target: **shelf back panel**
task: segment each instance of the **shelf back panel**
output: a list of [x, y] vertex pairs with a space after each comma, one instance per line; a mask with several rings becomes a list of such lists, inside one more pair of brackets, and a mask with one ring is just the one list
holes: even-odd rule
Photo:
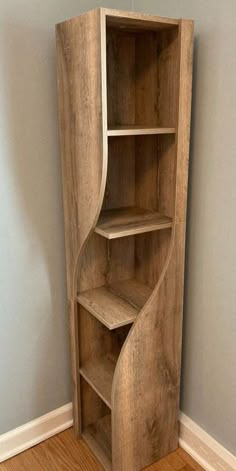
[[115, 126], [136, 126], [134, 125], [153, 127], [175, 127], [177, 119], [178, 73], [178, 47], [179, 41], [178, 26], [167, 30], [161, 31], [126, 32], [121, 29], [107, 29], [107, 92], [108, 114], [108, 128]]

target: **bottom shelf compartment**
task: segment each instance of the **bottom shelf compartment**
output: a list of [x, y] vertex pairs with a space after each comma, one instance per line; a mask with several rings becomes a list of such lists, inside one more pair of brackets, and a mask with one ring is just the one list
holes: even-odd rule
[[111, 415], [107, 415], [86, 427], [82, 434], [83, 437], [86, 442], [107, 471], [112, 469], [112, 464], [111, 441]]
[[82, 436], [98, 460], [99, 460], [106, 471], [111, 471], [112, 467], [112, 446], [111, 439], [112, 435], [111, 430], [111, 414], [110, 410], [85, 380], [81, 377], [80, 384], [81, 382], [81, 392], [82, 414]]

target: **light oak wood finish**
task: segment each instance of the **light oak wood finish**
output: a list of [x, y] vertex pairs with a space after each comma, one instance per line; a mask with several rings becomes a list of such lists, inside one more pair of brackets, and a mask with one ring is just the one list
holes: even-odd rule
[[119, 238], [141, 233], [154, 231], [172, 227], [172, 222], [170, 218], [153, 211], [147, 210], [137, 207], [127, 207], [113, 210], [111, 209], [102, 211], [95, 229], [95, 232], [109, 239]]
[[78, 297], [78, 302], [82, 305], [110, 330], [115, 329], [120, 326], [128, 324], [133, 323], [137, 316], [139, 311], [135, 307], [131, 305], [125, 300], [118, 296], [111, 290], [109, 286], [104, 286], [99, 288], [94, 289], [81, 293]]
[[[117, 326], [116, 329], [110, 330], [93, 315], [82, 306], [80, 305], [78, 310], [79, 328], [79, 342], [80, 364], [81, 369], [88, 364], [93, 364], [93, 362], [101, 361], [100, 359], [107, 356], [113, 358], [113, 359], [118, 357], [120, 350], [130, 329], [130, 325]], [[83, 341], [86, 337], [88, 341]]]
[[[149, 300], [138, 317], [125, 343], [115, 371], [112, 394], [112, 417], [113, 421], [112, 436], [113, 443], [117, 444], [113, 451], [114, 470], [141, 469], [149, 462], [157, 460], [178, 446], [178, 417], [182, 316], [183, 291], [184, 255], [185, 222], [175, 221], [181, 207], [182, 213], [186, 205], [187, 173], [190, 111], [191, 96], [192, 40], [193, 29], [191, 21], [183, 20], [180, 24], [179, 40], [180, 46], [180, 63], [179, 98], [173, 97], [178, 103], [178, 124], [176, 174], [174, 228], [166, 257], [166, 261], [158, 282]], [[141, 398], [146, 397], [145, 402], [140, 401], [139, 412], [134, 401], [133, 391]], [[123, 445], [128, 440], [132, 441], [132, 446], [128, 451]], [[178, 144], [182, 140], [186, 143], [186, 147], [180, 150]], [[152, 387], [148, 387], [151, 381]]]
[[94, 359], [87, 363], [80, 369], [80, 373], [83, 377], [110, 409], [111, 407], [111, 394], [113, 377], [115, 369], [117, 359], [110, 355]]
[[[88, 439], [85, 435], [85, 440], [77, 440], [72, 429], [67, 430], [12, 458], [0, 465], [0, 471], [75, 471], [102, 471], [103, 467], [100, 463], [102, 454], [106, 462], [104, 467], [109, 469], [110, 462], [107, 458], [109, 452], [109, 422], [103, 433], [102, 449], [105, 449], [105, 453], [98, 449], [99, 461], [89, 449], [98, 448], [97, 441], [93, 438], [95, 434], [94, 429], [90, 432]], [[157, 463], [147, 468], [146, 471], [204, 471], [184, 450], [179, 448], [173, 453], [172, 453]], [[85, 441], [90, 445], [88, 447]], [[108, 432], [104, 438], [106, 431]]]
[[91, 448], [98, 459], [103, 465], [106, 470], [112, 470], [112, 457], [111, 434], [111, 416], [107, 415], [100, 419], [94, 424], [90, 424], [83, 433], [83, 438], [86, 442]]
[[112, 290], [119, 296], [124, 299], [130, 304], [134, 306], [137, 310], [141, 310], [147, 301], [151, 294], [151, 290], [148, 286], [141, 283], [136, 279], [130, 279], [122, 281], [115, 282], [110, 285]]
[[193, 28], [191, 20], [176, 20], [99, 8], [57, 26], [58, 80], [66, 238], [68, 292], [72, 347], [73, 397], [75, 429], [83, 435], [106, 469], [117, 471], [138, 471], [177, 448], [178, 442], [178, 415], [182, 318], [185, 228], [190, 118]]
[[[81, 432], [80, 421], [80, 398], [78, 373], [79, 369], [78, 346], [78, 329], [76, 300], [77, 290], [77, 278], [79, 255], [88, 236], [96, 222], [102, 202], [106, 177], [107, 149], [106, 140], [103, 136], [104, 122], [106, 122], [106, 114], [102, 105], [103, 95], [101, 91], [103, 87], [102, 70], [101, 11], [95, 10], [75, 19], [56, 25], [58, 87], [62, 168], [66, 248], [68, 303], [69, 307], [71, 342], [72, 374], [74, 422], [77, 433]], [[87, 184], [91, 180], [93, 187], [92, 192]]]
[[148, 299], [151, 294], [151, 289], [134, 279], [126, 280], [86, 291], [80, 293], [78, 297], [78, 302], [91, 313], [110, 330], [116, 329], [124, 325], [129, 324], [134, 322], [140, 310]]
[[124, 11], [115, 10], [111, 9], [102, 9], [107, 18], [107, 26], [109, 27], [126, 28], [129, 32], [129, 28], [132, 28], [132, 31], [142, 31], [148, 29], [152, 31], [163, 29], [168, 29], [168, 28], [178, 24], [179, 20], [172, 18], [168, 18], [152, 15], [140, 13]]
[[110, 409], [104, 402], [96, 393], [94, 390], [82, 376], [80, 376], [81, 405], [82, 404], [81, 414], [83, 425], [83, 431], [87, 429], [88, 426], [92, 424], [96, 424], [100, 419], [110, 414]]
[[140, 126], [118, 126], [112, 128], [107, 131], [107, 135], [110, 136], [114, 136], [145, 135], [149, 135], [168, 134], [173, 134], [176, 132], [175, 128], [155, 128]]

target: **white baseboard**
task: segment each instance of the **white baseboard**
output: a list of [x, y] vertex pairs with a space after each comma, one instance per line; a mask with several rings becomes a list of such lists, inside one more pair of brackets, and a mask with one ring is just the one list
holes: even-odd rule
[[19, 427], [0, 436], [0, 462], [4, 461], [47, 439], [72, 426], [73, 423], [72, 418], [72, 404], [69, 403], [24, 425]]
[[[4, 461], [10, 458], [72, 426], [72, 404], [70, 403], [43, 416], [13, 430], [0, 436], [0, 462]], [[207, 471], [236, 471], [236, 457], [230, 453], [188, 417], [184, 414], [180, 412], [180, 433], [179, 444], [187, 453]]]
[[194, 422], [184, 414], [181, 411], [180, 416], [180, 433], [179, 444], [191, 457], [207, 471], [236, 471], [236, 457], [227, 450], [208, 434]]

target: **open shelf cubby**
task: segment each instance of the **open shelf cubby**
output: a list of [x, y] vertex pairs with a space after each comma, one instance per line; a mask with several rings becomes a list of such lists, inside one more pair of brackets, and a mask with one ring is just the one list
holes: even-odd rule
[[159, 134], [174, 134], [176, 129], [176, 109], [177, 101], [172, 98], [177, 94], [178, 81], [177, 77], [178, 71], [177, 44], [178, 25], [160, 28], [146, 28], [136, 27], [132, 24], [124, 26], [116, 25], [107, 18], [106, 25], [107, 89], [108, 136]]
[[97, 233], [109, 239], [128, 236], [141, 233], [164, 229], [172, 227], [174, 212], [176, 155], [175, 146], [175, 137], [171, 135], [156, 136], [150, 135], [140, 136], [110, 137], [108, 141], [108, 165], [106, 186], [102, 210], [95, 229]]
[[[109, 240], [94, 233], [88, 243], [81, 258], [81, 266], [79, 282], [79, 291], [77, 299], [80, 305], [89, 312], [109, 330], [113, 330], [126, 325], [133, 323], [149, 298], [159, 279], [164, 263], [171, 237], [171, 229], [164, 229], [160, 231], [154, 231], [122, 238]], [[100, 255], [95, 258], [96, 253]]]
[[112, 470], [112, 457], [111, 434], [111, 412], [104, 402], [98, 397], [96, 393], [85, 380], [81, 376], [80, 381], [80, 386], [82, 411], [82, 427], [81, 432], [84, 439], [104, 466], [106, 470]]
[[[111, 394], [113, 377], [116, 364], [120, 351], [129, 331], [130, 326], [128, 325], [111, 330], [108, 329], [88, 311], [80, 305], [79, 310], [79, 330], [80, 348], [79, 352], [80, 356], [80, 374], [99, 396], [110, 409], [112, 408], [111, 401]], [[88, 338], [87, 342], [83, 342], [83, 338]]]
[[191, 20], [181, 20], [100, 8], [57, 25], [58, 84], [65, 224], [68, 293], [72, 355], [73, 401], [74, 426], [78, 439], [82, 436], [106, 469], [110, 471], [139, 471], [174, 450], [178, 443], [178, 415], [183, 291], [184, 255], [191, 87], [192, 41], [193, 25]]

